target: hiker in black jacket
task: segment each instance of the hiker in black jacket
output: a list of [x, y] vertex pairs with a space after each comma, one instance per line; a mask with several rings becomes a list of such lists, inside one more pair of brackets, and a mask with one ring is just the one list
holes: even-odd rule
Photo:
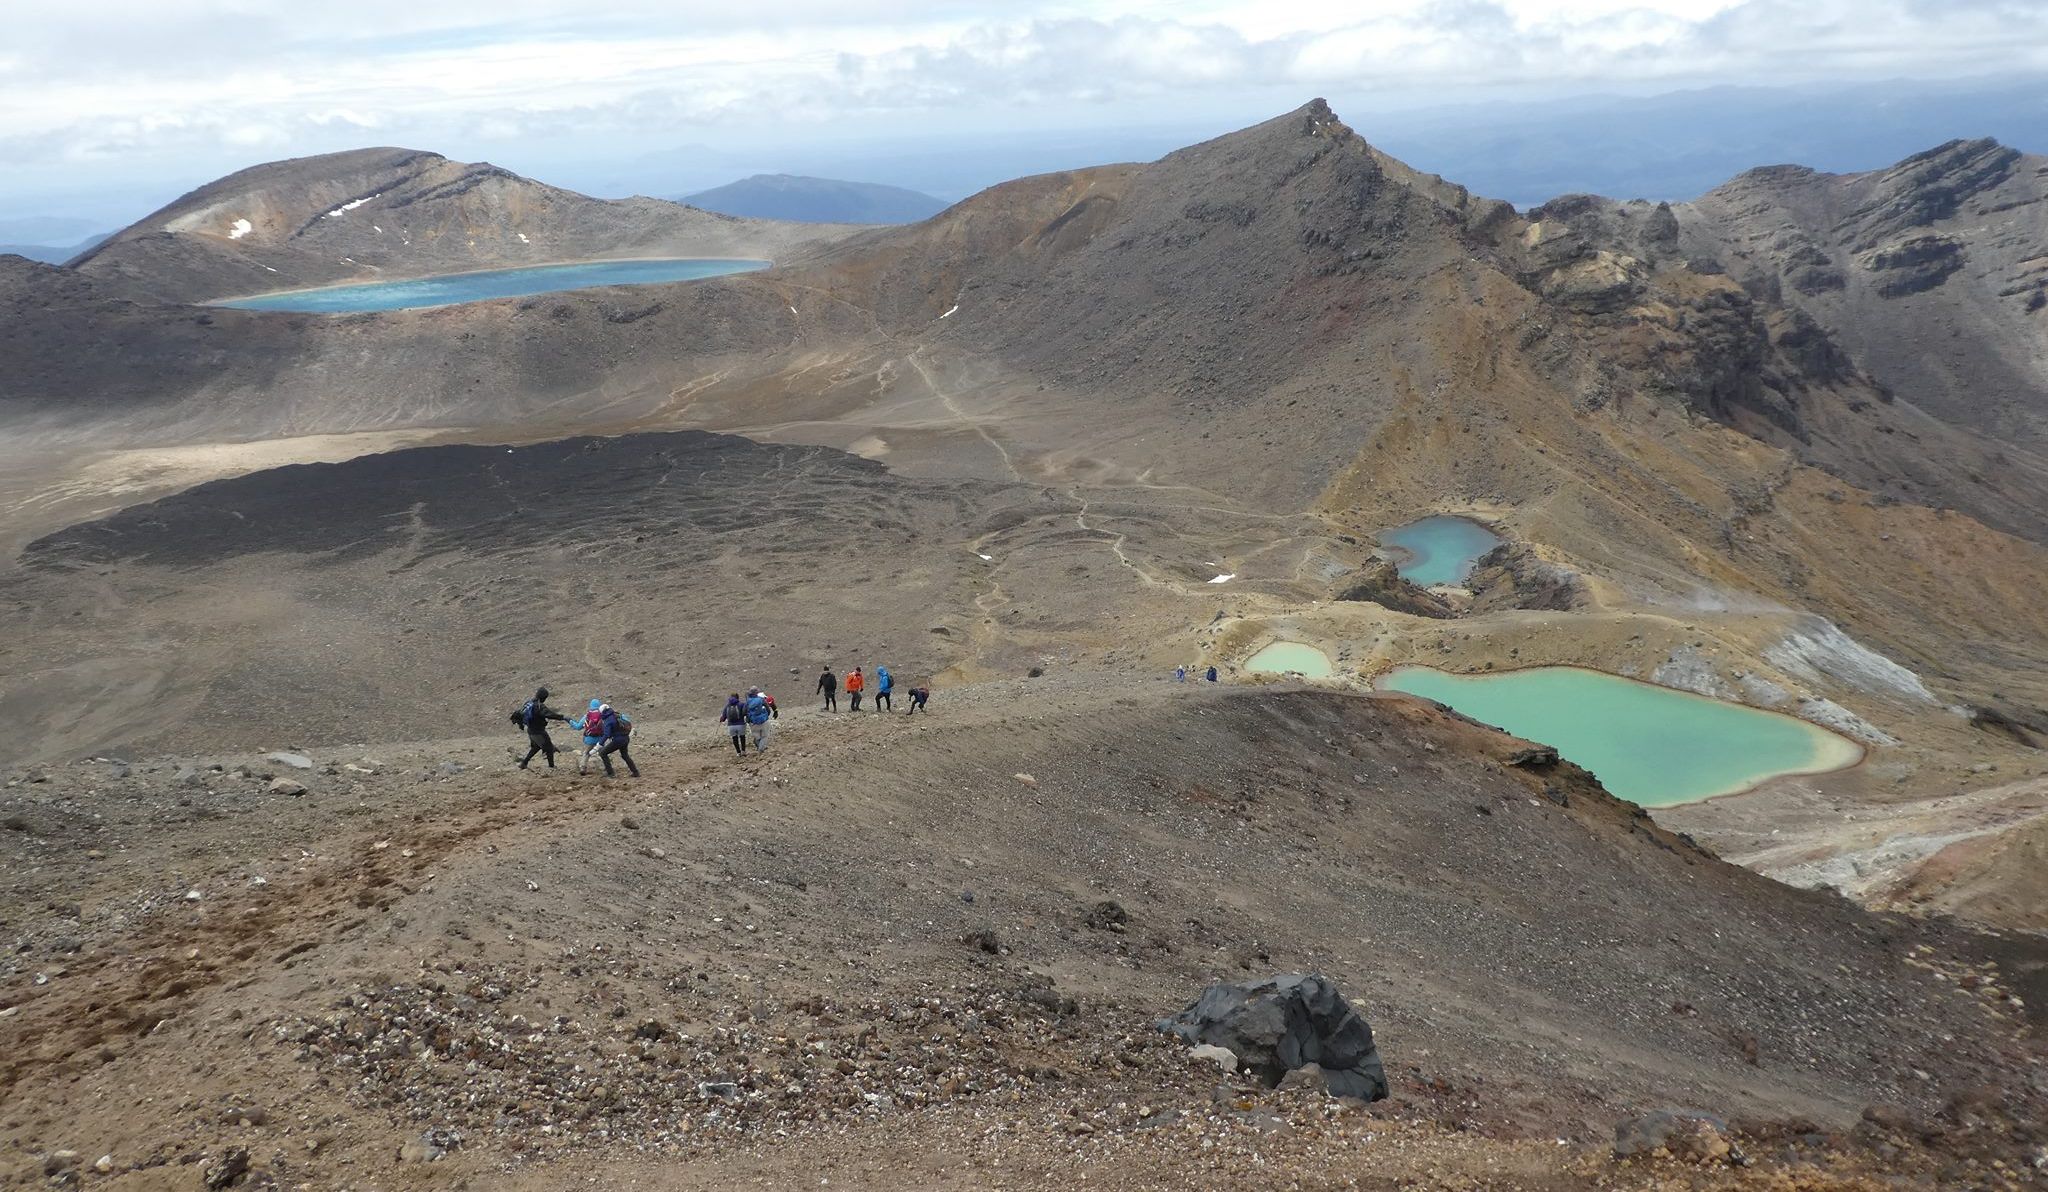
[[822, 693], [824, 701], [824, 710], [837, 710], [836, 694], [838, 687], [837, 678], [827, 666], [821, 674], [816, 685], [816, 691]]
[[566, 716], [548, 707], [546, 702], [550, 693], [545, 687], [537, 690], [533, 698], [522, 706], [514, 718], [527, 732], [530, 745], [529, 753], [518, 763], [520, 769], [526, 769], [536, 754], [544, 754], [549, 768], [554, 768], [557, 749], [548, 734], [546, 723], [550, 720], [569, 723]]

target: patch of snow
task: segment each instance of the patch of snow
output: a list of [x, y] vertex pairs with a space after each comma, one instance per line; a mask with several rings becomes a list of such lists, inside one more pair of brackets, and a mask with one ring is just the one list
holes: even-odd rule
[[957, 303], [940, 315], [938, 319], [944, 319], [949, 317], [958, 311], [959, 306]]
[[1220, 584], [1228, 582], [1236, 577], [1236, 573], [1226, 573], [1218, 575], [1207, 582], [1210, 584]]
[[379, 226], [373, 224], [373, 232], [380, 235], [383, 233], [383, 229]]
[[271, 272], [276, 273], [280, 271], [275, 268], [264, 264], [263, 268]]
[[530, 241], [526, 234], [522, 233], [517, 233], [517, 238], [524, 244], [530, 244]]
[[979, 558], [985, 561], [992, 561], [992, 556], [987, 554], [981, 554], [977, 552]]
[[238, 240], [253, 231], [253, 225], [251, 221], [245, 218], [237, 218], [231, 224], [228, 231], [229, 238]]
[[1803, 618], [1797, 627], [1763, 651], [1764, 658], [1781, 671], [1811, 681], [1831, 680], [1860, 692], [1932, 704], [1938, 701], [1914, 672], [1855, 641], [1831, 621], [1815, 616]]
[[797, 309], [792, 304], [788, 308], [793, 316], [799, 315]]
[[360, 207], [375, 198], [380, 197], [380, 193], [359, 198], [343, 204], [325, 213], [322, 218], [337, 218], [347, 212]]

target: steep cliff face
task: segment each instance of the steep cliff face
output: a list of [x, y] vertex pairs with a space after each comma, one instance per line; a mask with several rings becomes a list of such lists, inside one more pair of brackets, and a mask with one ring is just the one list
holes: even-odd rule
[[130, 227], [71, 264], [132, 296], [166, 302], [192, 302], [307, 285], [414, 277], [462, 270], [605, 257], [680, 255], [777, 257], [799, 245], [844, 236], [851, 228], [736, 218], [645, 197], [609, 203], [526, 179], [494, 165], [463, 163], [412, 149], [378, 148], [276, 162], [242, 171], [200, 188]]
[[1686, 251], [1719, 262], [1751, 292], [1801, 311], [1822, 327], [1886, 389], [1945, 421], [1990, 434], [2019, 448], [2037, 450], [2048, 443], [2048, 160], [1987, 140], [1955, 141], [1872, 173], [1837, 176], [1789, 166], [1749, 172], [1678, 211]]

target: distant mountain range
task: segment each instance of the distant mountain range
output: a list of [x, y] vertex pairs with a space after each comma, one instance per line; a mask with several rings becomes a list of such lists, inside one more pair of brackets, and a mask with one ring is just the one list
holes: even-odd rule
[[928, 194], [893, 186], [787, 174], [759, 174], [719, 187], [682, 197], [679, 201], [701, 209], [735, 216], [817, 223], [901, 224], [922, 221], [944, 210], [949, 204]]
[[0, 255], [16, 255], [37, 261], [52, 264], [62, 264], [94, 248], [111, 237], [111, 233], [102, 233], [71, 244], [0, 243]]

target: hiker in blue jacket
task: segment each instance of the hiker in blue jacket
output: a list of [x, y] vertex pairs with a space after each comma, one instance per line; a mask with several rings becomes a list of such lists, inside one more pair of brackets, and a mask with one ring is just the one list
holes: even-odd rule
[[875, 680], [874, 707], [875, 711], [882, 711], [886, 707], [892, 710], [891, 695], [893, 688], [893, 678], [886, 666], [881, 666], [876, 669]]
[[764, 752], [769, 732], [769, 723], [773, 716], [773, 710], [760, 689], [751, 689], [744, 706], [746, 720], [751, 728], [753, 747], [757, 754]]
[[629, 751], [629, 740], [632, 730], [632, 723], [630, 719], [620, 714], [608, 704], [601, 704], [599, 709], [600, 723], [604, 740], [597, 754], [607, 777], [616, 776], [609, 757], [616, 752], [634, 778], [641, 775]]

